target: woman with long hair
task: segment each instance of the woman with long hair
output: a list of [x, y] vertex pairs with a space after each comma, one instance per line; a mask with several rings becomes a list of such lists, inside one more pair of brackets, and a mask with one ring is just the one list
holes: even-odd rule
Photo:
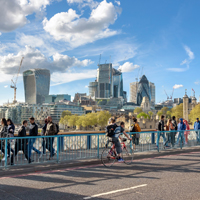
[[[15, 130], [15, 126], [11, 119], [7, 119], [8, 131], [9, 136], [8, 134], [9, 137], [14, 137]], [[14, 153], [14, 151], [11, 147], [10, 142], [13, 142], [11, 141], [8, 142], [8, 148], [7, 146], [8, 150], [8, 157], [10, 157], [10, 152]]]
[[[188, 136], [190, 133], [190, 131], [186, 131], [184, 132], [185, 140], [185, 144], [189, 143], [188, 142]], [[187, 120], [183, 120], [183, 122], [186, 126], [186, 130], [190, 130], [190, 127]]]
[[171, 132], [172, 131], [174, 130], [174, 126], [173, 126], [171, 118], [170, 120], [169, 118], [166, 126], [166, 131], [170, 131], [169, 133], [167, 133], [168, 138], [166, 142], [166, 143], [170, 143], [171, 141], [172, 146], [174, 146], [173, 137], [173, 132]]

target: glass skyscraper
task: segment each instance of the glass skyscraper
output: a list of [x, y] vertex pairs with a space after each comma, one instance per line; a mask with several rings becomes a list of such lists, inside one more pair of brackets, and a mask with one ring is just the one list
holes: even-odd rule
[[31, 104], [42, 104], [45, 100], [45, 96], [49, 95], [50, 83], [50, 71], [46, 69], [32, 69], [25, 71], [23, 74], [24, 87], [25, 95], [25, 102]]
[[143, 98], [144, 97], [148, 97], [150, 103], [151, 101], [151, 94], [149, 82], [146, 77], [147, 76], [143, 75], [138, 85], [137, 100], [137, 104], [140, 105], [141, 105]]

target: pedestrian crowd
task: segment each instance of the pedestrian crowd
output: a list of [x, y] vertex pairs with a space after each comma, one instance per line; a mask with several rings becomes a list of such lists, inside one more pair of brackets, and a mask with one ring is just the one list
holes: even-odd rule
[[[44, 126], [42, 127], [42, 131], [41, 135], [44, 136], [51, 136], [49, 137], [42, 137], [42, 151], [39, 150], [34, 147], [34, 145], [36, 141], [36, 136], [38, 136], [38, 126], [35, 122], [35, 121], [34, 117], [29, 118], [29, 121], [30, 125], [28, 125], [28, 121], [26, 120], [23, 121], [21, 127], [19, 128], [17, 137], [21, 137], [18, 139], [16, 138], [15, 142], [14, 149], [11, 148], [11, 144], [12, 140], [8, 139], [6, 145], [6, 140], [0, 140], [0, 149], [4, 156], [1, 160], [1, 161], [5, 161], [6, 159], [5, 151], [7, 148], [7, 157], [10, 158], [10, 164], [13, 165], [15, 160], [14, 158], [17, 154], [19, 151], [23, 151], [26, 160], [30, 163], [34, 162], [35, 161], [31, 158], [32, 154], [32, 151], [34, 151], [39, 155], [39, 159], [43, 157], [42, 156], [46, 154], [46, 150], [47, 148], [50, 153], [49, 159], [52, 159], [56, 153], [56, 152], [53, 146], [54, 141], [54, 137], [50, 137], [56, 135], [59, 131], [59, 126], [52, 121], [52, 117], [48, 116], [45, 120]], [[9, 119], [2, 118], [1, 121], [0, 137], [3, 138], [13, 138], [14, 136], [15, 130], [15, 126], [12, 121], [13, 120]], [[29, 138], [26, 138], [27, 134], [27, 128], [29, 131], [29, 135], [28, 133]]]

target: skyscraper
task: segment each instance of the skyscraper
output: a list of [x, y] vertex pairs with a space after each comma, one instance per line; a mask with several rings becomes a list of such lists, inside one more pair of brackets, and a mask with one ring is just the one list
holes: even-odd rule
[[137, 104], [140, 105], [141, 105], [143, 98], [144, 97], [148, 97], [150, 103], [151, 101], [151, 94], [149, 82], [146, 77], [147, 76], [143, 75], [138, 85], [137, 98]]
[[138, 86], [138, 82], [133, 82], [131, 83], [130, 84], [130, 102], [132, 102], [136, 104], [137, 104], [137, 94]]
[[23, 74], [24, 87], [25, 95], [25, 102], [31, 104], [42, 104], [45, 100], [45, 96], [49, 95], [50, 83], [50, 71], [46, 69], [32, 69], [25, 71]]
[[151, 82], [149, 82], [150, 89], [151, 97], [151, 102], [150, 102], [153, 107], [155, 104], [155, 84]]
[[116, 98], [123, 97], [123, 83], [122, 72], [113, 68], [112, 71], [113, 69], [113, 85], [112, 83], [113, 87], [113, 97]]

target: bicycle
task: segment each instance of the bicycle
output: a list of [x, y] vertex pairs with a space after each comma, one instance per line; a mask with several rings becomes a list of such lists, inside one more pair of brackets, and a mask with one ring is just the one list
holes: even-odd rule
[[[111, 148], [106, 145], [101, 155], [101, 159], [102, 163], [105, 167], [110, 167], [114, 164], [117, 159], [117, 154], [115, 146], [115, 144], [114, 143], [111, 147]], [[130, 145], [126, 145], [125, 142], [128, 140], [125, 138], [123, 138], [121, 143], [122, 147], [122, 157], [124, 161], [125, 164], [130, 165], [132, 162], [134, 155], [134, 151], [131, 140], [130, 143]], [[109, 143], [111, 142], [113, 141], [109, 141]]]

